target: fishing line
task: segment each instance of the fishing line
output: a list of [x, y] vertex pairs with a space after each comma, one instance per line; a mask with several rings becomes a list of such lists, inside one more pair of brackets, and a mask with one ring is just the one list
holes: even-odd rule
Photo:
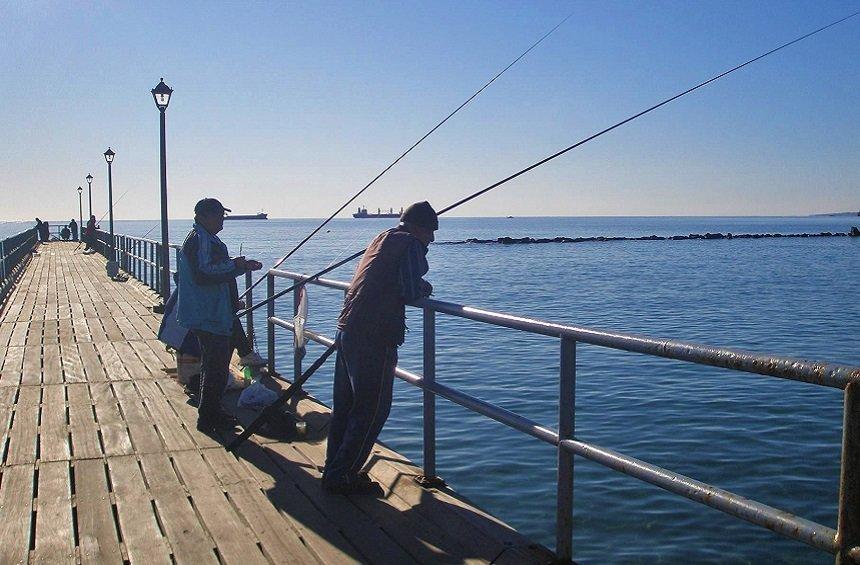
[[[530, 46], [509, 64], [500, 71], [463, 102], [395, 159], [360, 190], [351, 197], [284, 256], [270, 268], [277, 268], [323, 228], [337, 215], [341, 212], [375, 183], [379, 179], [426, 139], [494, 82], [547, 38], [569, 19], [573, 16], [573, 11]], [[266, 278], [262, 276], [254, 283], [239, 297], [242, 298]]]
[[[849, 15], [783, 44], [685, 90], [594, 134], [587, 137], [503, 179], [465, 197], [439, 211], [437, 215], [442, 215], [534, 169], [578, 147], [686, 95], [755, 62], [856, 16], [860, 14], [860, 10]], [[362, 255], [366, 250], [362, 250], [346, 258], [261, 301], [257, 304], [236, 315], [243, 315], [254, 310], [331, 271]]]

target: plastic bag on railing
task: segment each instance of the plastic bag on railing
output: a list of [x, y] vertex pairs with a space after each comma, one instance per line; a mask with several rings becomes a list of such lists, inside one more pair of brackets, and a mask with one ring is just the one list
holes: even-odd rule
[[299, 298], [299, 304], [294, 320], [295, 331], [294, 334], [294, 347], [295, 355], [300, 359], [304, 358], [306, 351], [307, 338], [304, 333], [308, 310], [308, 301], [307, 297], [306, 286], [302, 286], [297, 290]]
[[278, 394], [274, 391], [267, 388], [261, 382], [257, 381], [252, 384], [248, 387], [244, 389], [240, 395], [237, 403], [239, 407], [254, 410], [262, 410], [274, 402], [278, 399]]

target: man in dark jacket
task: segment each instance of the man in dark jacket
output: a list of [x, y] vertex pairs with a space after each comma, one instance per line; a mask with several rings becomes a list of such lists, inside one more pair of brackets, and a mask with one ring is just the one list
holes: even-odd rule
[[98, 228], [95, 216], [92, 214], [87, 222], [84, 232], [85, 251], [90, 250], [95, 250], [96, 231]]
[[231, 288], [235, 278], [247, 272], [262, 269], [261, 263], [241, 257], [230, 258], [226, 245], [215, 235], [223, 229], [225, 207], [215, 198], [206, 198], [195, 204], [195, 224], [186, 238], [178, 257], [179, 283], [176, 320], [179, 325], [193, 332], [200, 344], [202, 363], [197, 429], [207, 433], [222, 429], [230, 429], [236, 425], [236, 420], [222, 409], [220, 403], [229, 373], [229, 364], [232, 353], [231, 338], [234, 325], [235, 302]]
[[78, 224], [74, 218], [72, 218], [68, 226], [71, 231], [71, 236], [72, 240], [78, 240]]
[[326, 465], [322, 480], [326, 492], [342, 494], [368, 494], [380, 492], [379, 485], [371, 481], [361, 471], [390, 412], [394, 374], [397, 362], [397, 347], [403, 343], [405, 335], [405, 305], [432, 293], [432, 286], [421, 278], [429, 269], [425, 255], [438, 227], [438, 216], [427, 201], [414, 204], [403, 212], [399, 226], [381, 233], [370, 243], [357, 268], [338, 321], [337, 349], [332, 416], [329, 425]]

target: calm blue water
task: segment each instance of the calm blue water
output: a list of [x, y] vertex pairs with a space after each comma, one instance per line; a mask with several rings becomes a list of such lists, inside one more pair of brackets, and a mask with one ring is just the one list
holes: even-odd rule
[[[860, 365], [860, 302], [855, 297], [860, 258], [859, 238], [627, 242], [517, 246], [469, 245], [431, 247], [429, 278], [438, 298], [548, 320], [778, 354]], [[841, 431], [841, 393], [836, 390], [579, 345], [577, 355], [576, 436], [835, 527]], [[575, 470], [575, 558], [580, 563], [631, 562], [830, 563], [830, 556], [578, 458]], [[442, 400], [438, 402], [438, 471], [454, 487], [529, 536], [550, 546], [554, 545], [555, 451], [548, 446]], [[442, 316], [438, 317], [438, 380], [555, 428], [557, 420], [558, 341]], [[443, 219], [438, 239], [620, 235], [847, 231], [857, 218], [585, 218]], [[318, 223], [312, 219], [228, 223], [222, 236], [231, 248], [270, 264]], [[337, 220], [284, 267], [310, 273], [361, 247], [391, 220]], [[398, 381], [395, 405], [381, 439], [417, 462], [421, 461], [421, 394]], [[310, 288], [310, 328], [331, 333], [341, 297], [336, 291]], [[401, 366], [421, 372], [420, 313], [408, 315], [412, 332], [401, 351]], [[331, 365], [306, 387], [325, 403], [331, 399]], [[289, 375], [291, 336], [280, 333], [278, 367]], [[151, 222], [117, 222], [116, 231], [139, 235], [150, 229]], [[190, 222], [171, 222], [171, 240], [180, 241]], [[349, 279], [353, 265], [334, 273], [331, 278]], [[285, 298], [277, 310], [289, 318], [291, 300]], [[322, 348], [313, 346], [308, 359]]]

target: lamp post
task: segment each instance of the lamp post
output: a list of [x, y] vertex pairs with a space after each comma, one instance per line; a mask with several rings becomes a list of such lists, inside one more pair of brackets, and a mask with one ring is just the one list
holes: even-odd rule
[[110, 147], [103, 153], [108, 166], [108, 185], [109, 207], [109, 225], [110, 237], [109, 244], [110, 252], [106, 267], [107, 273], [109, 277], [114, 278], [118, 275], [118, 266], [116, 259], [114, 237], [114, 222], [112, 192], [112, 172], [111, 167], [115, 154]]
[[93, 176], [89, 173], [86, 178], [88, 185], [88, 192], [89, 212], [88, 219], [93, 216], [92, 207], [92, 186]]
[[165, 115], [173, 90], [164, 83], [163, 78], [151, 91], [160, 116], [160, 169], [161, 227], [161, 264], [160, 283], [162, 299], [165, 303], [170, 293], [170, 253], [168, 229], [167, 182]]
[[79, 216], [78, 237], [78, 241], [82, 240], [81, 234], [83, 229], [82, 210], [82, 193], [83, 189], [80, 185], [77, 190], [79, 197]]

